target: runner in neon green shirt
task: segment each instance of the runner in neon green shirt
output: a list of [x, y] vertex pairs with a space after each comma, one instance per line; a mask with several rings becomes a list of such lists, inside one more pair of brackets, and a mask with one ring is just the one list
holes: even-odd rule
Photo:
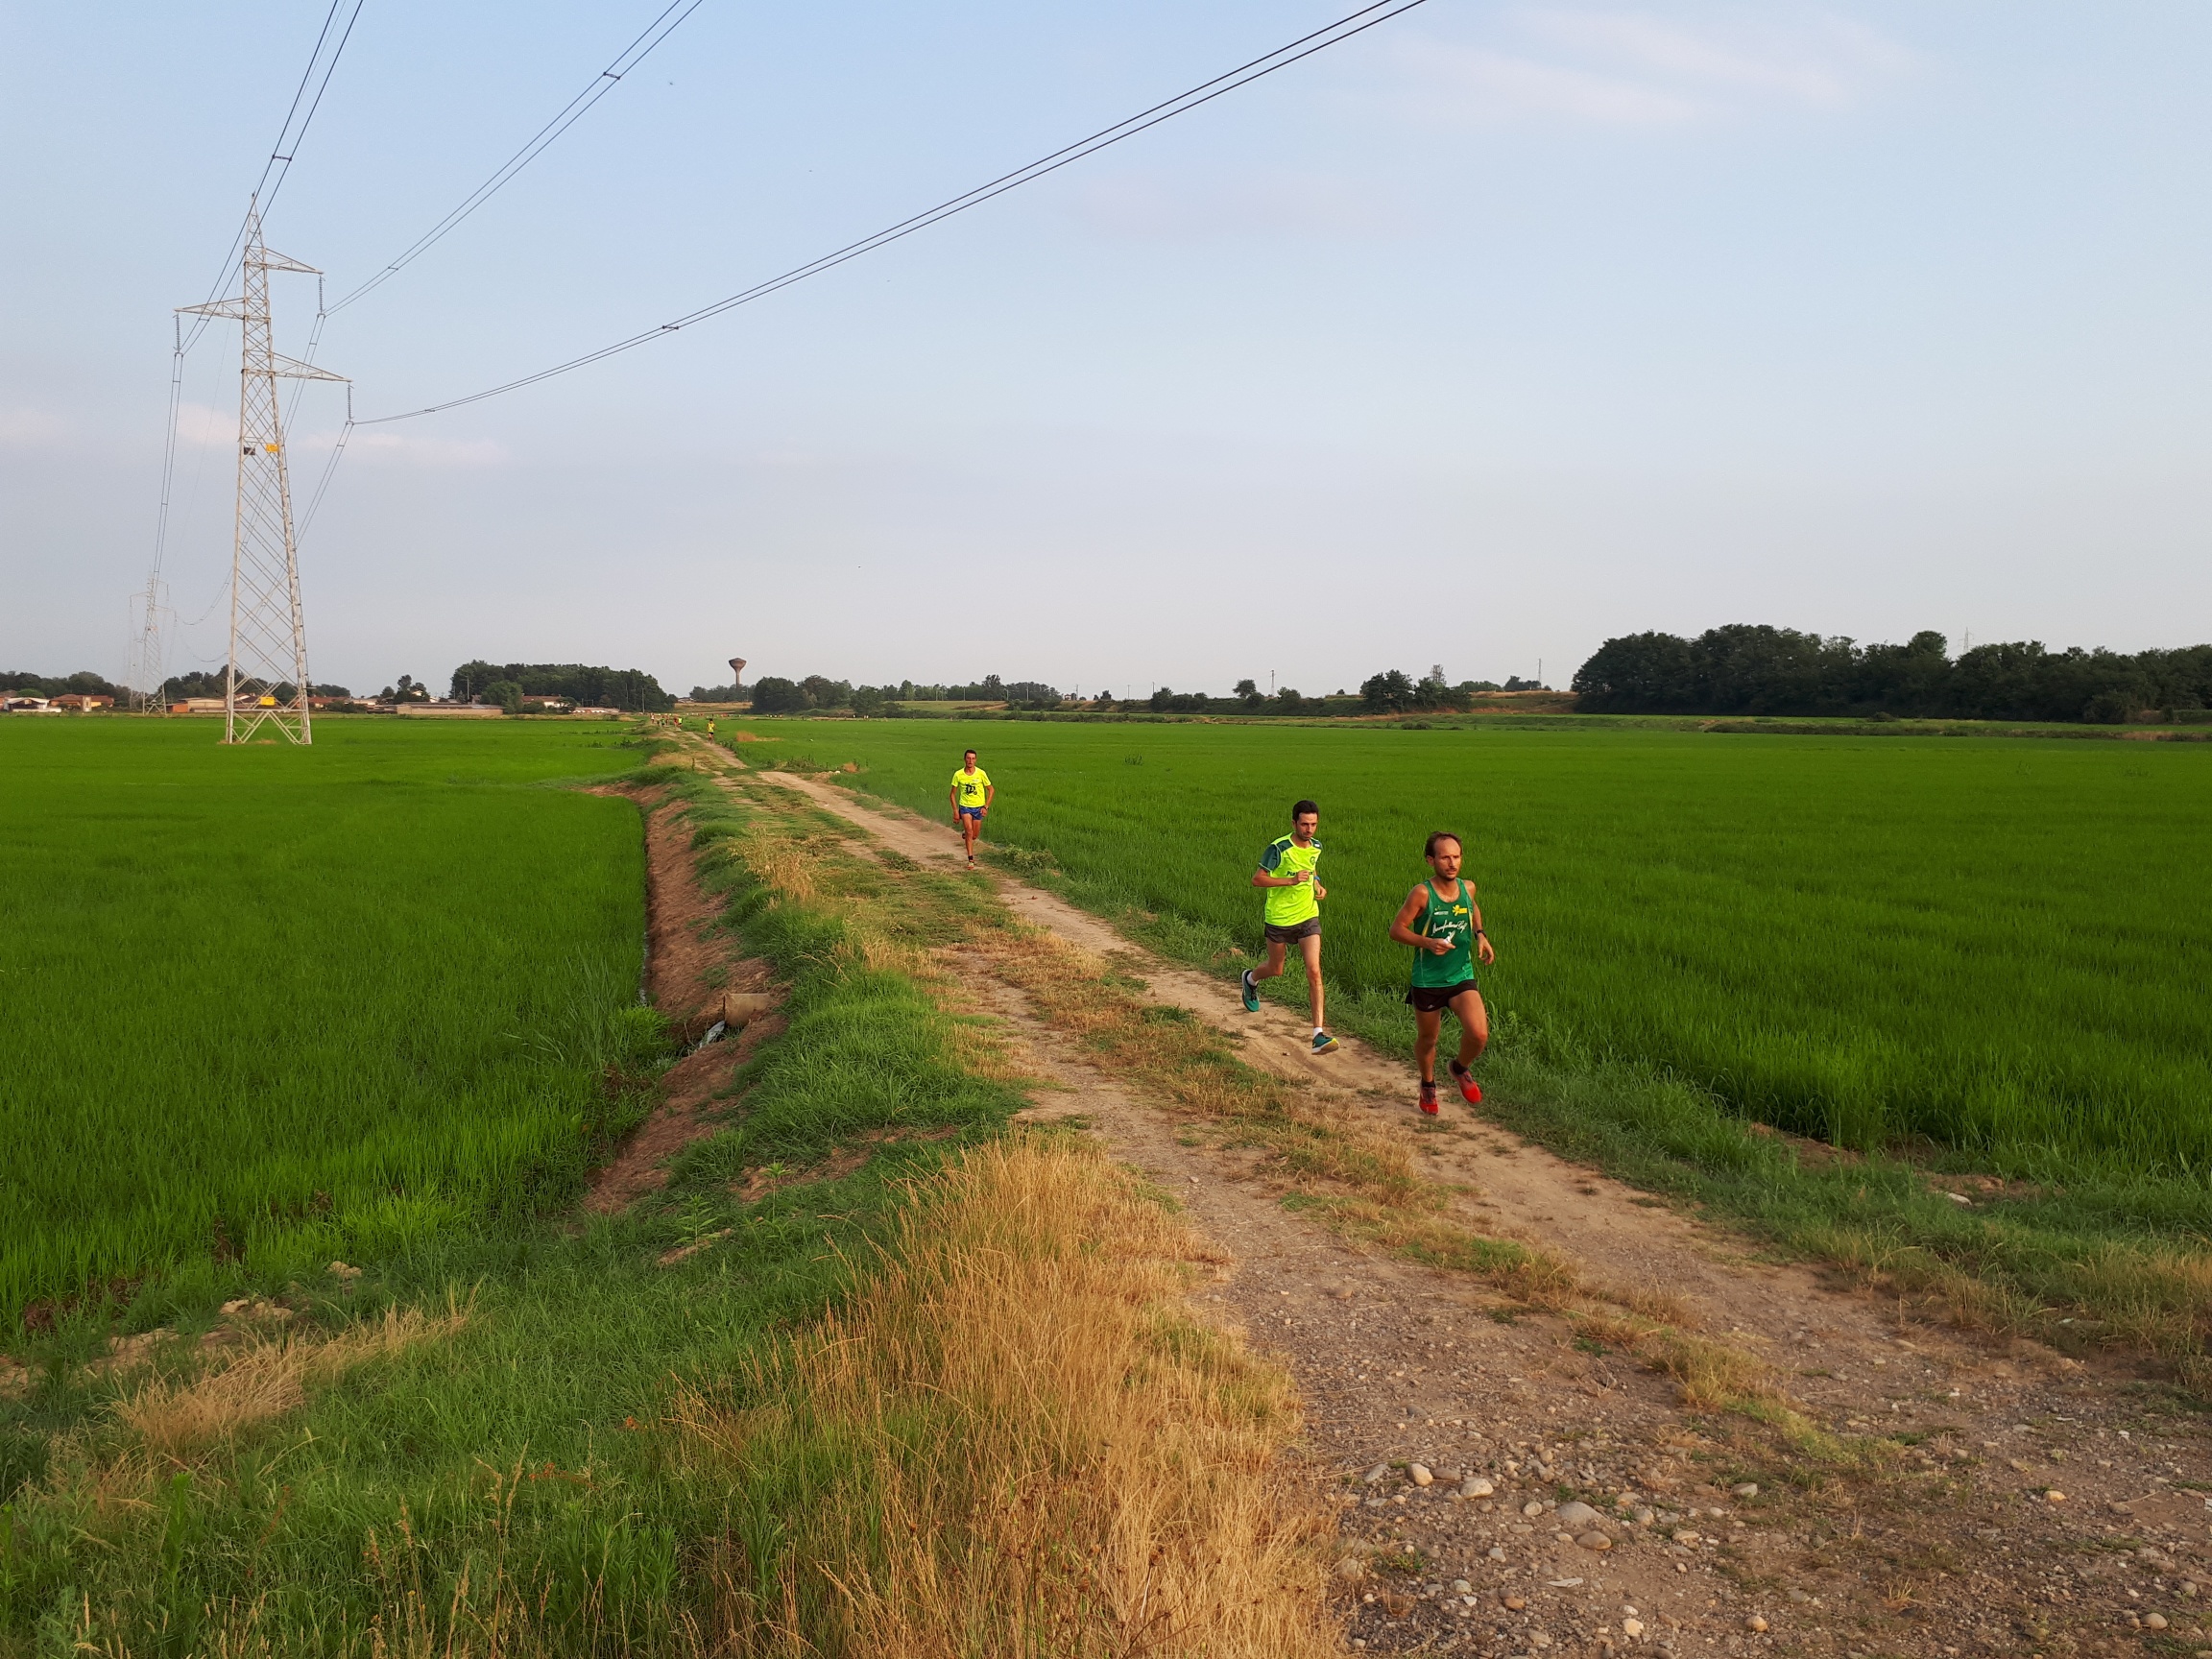
[[975, 849], [984, 818], [995, 798], [995, 788], [987, 773], [977, 767], [977, 753], [972, 749], [965, 752], [962, 768], [952, 775], [950, 797], [954, 812], [954, 827], [962, 832], [969, 868], [975, 867]]
[[1318, 1055], [1336, 1049], [1340, 1044], [1325, 1030], [1319, 907], [1328, 891], [1318, 881], [1317, 869], [1322, 848], [1317, 836], [1318, 807], [1311, 800], [1301, 800], [1291, 808], [1292, 832], [1268, 844], [1250, 881], [1264, 892], [1263, 933], [1268, 951], [1263, 967], [1246, 970], [1241, 976], [1242, 1005], [1253, 1014], [1260, 1011], [1259, 982], [1284, 974], [1288, 947], [1298, 945], [1308, 976], [1312, 1025], [1311, 1053]]
[[1440, 831], [1430, 834], [1425, 852], [1433, 876], [1413, 888], [1390, 926], [1389, 938], [1415, 950], [1410, 987], [1405, 999], [1416, 1012], [1416, 1056], [1420, 1070], [1419, 1110], [1431, 1117], [1439, 1114], [1434, 1070], [1444, 1009], [1449, 1008], [1460, 1022], [1461, 1034], [1457, 1058], [1451, 1062], [1451, 1072], [1465, 1101], [1474, 1105], [1483, 1098], [1470, 1069], [1487, 1046], [1487, 1014], [1475, 980], [1475, 962], [1489, 966], [1496, 956], [1484, 930], [1474, 883], [1461, 878], [1462, 846], [1455, 834]]

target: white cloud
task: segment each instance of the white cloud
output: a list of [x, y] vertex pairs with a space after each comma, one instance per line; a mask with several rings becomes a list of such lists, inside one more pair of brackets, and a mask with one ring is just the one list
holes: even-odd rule
[[1565, 47], [1613, 59], [1632, 68], [1714, 92], [1728, 89], [1763, 94], [1787, 102], [1833, 108], [1853, 104], [1876, 84], [1908, 71], [1916, 60], [1909, 51], [1858, 22], [1824, 12], [1777, 7], [1717, 20], [1701, 29], [1643, 12], [1550, 10], [1526, 13], [1525, 27], [1532, 34]]
[[27, 406], [0, 407], [0, 445], [24, 448], [41, 447], [61, 442], [76, 434], [76, 423], [65, 416]]
[[179, 406], [177, 435], [180, 445], [195, 447], [230, 447], [238, 441], [239, 418], [236, 408], [227, 410], [186, 400]]
[[1508, 54], [1429, 42], [1412, 45], [1400, 52], [1400, 63], [1415, 88], [1403, 103], [1404, 113], [1433, 124], [1503, 124], [1532, 116], [1552, 116], [1605, 125], [1672, 125], [1692, 119], [1704, 112], [1700, 103], [1674, 92], [1579, 68], [1545, 63]]
[[[455, 440], [356, 428], [347, 445], [348, 460], [386, 461], [437, 469], [469, 469], [500, 466], [511, 458], [507, 446], [493, 440]], [[336, 431], [300, 435], [293, 441], [293, 450], [328, 452], [338, 440]]]
[[1132, 172], [1090, 180], [1072, 196], [1076, 213], [1092, 226], [1122, 236], [1166, 240], [1208, 240], [1230, 236], [1286, 235], [1311, 238], [1364, 237], [1397, 228], [1404, 217], [1369, 185], [1330, 174], [1272, 173], [1202, 182], [1152, 173]]
[[1489, 125], [1546, 118], [1613, 126], [1661, 126], [1713, 120], [1764, 108], [1844, 108], [1863, 101], [1918, 65], [1911, 51], [1856, 21], [1814, 6], [1684, 8], [1673, 13], [1568, 6], [1527, 8], [1508, 15], [1509, 43], [1472, 46], [1414, 38], [1399, 43], [1395, 60], [1408, 87], [1396, 102], [1402, 113], [1431, 124]]
[[[357, 428], [347, 445], [349, 458], [386, 460], [431, 469], [475, 469], [501, 465], [511, 457], [505, 445], [490, 440], [453, 440]], [[239, 435], [237, 412], [187, 401], [180, 406], [178, 432], [180, 446], [230, 448]], [[338, 441], [337, 431], [295, 432], [289, 444], [294, 455], [326, 454]]]

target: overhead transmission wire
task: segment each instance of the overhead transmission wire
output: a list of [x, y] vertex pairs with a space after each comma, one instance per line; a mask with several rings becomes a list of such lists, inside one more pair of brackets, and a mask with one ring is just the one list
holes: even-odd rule
[[855, 242], [668, 322], [547, 368], [469, 395], [396, 414], [360, 419], [353, 425], [382, 424], [440, 413], [507, 394], [605, 360], [763, 298], [964, 212], [1281, 70], [1425, 4], [1427, 0], [1376, 0], [1346, 16], [1013, 171]]
[[[366, 1], [351, 0], [351, 9], [326, 59], [325, 54], [341, 12], [345, 12], [349, 0], [333, 0], [277, 136], [250, 198], [249, 220], [255, 209], [265, 212], [274, 204], [324, 97]], [[243, 247], [247, 221], [243, 218], [204, 302], [211, 303], [221, 298]], [[182, 348], [188, 351], [213, 319], [202, 315], [193, 319]], [[312, 97], [307, 96], [310, 84], [315, 84]]]
[[674, 0], [658, 17], [533, 137], [455, 207], [374, 275], [328, 306], [329, 315], [341, 311], [387, 281], [466, 220], [586, 113], [699, 8], [705, 0]]
[[[369, 278], [330, 304], [324, 303], [320, 284], [318, 310], [302, 360], [313, 363], [327, 319], [381, 286], [467, 220], [577, 122], [704, 4], [706, 0], [674, 0], [541, 129], [441, 220]], [[348, 418], [300, 522], [302, 537], [318, 513], [355, 426], [348, 386]]]
[[[326, 60], [324, 52], [347, 0], [332, 0], [277, 136], [252, 194], [248, 215], [241, 222], [204, 303], [212, 303], [221, 298], [243, 249], [247, 226], [253, 212], [275, 201], [328, 85], [366, 0], [355, 0]], [[164, 563], [171, 509], [185, 358], [212, 319], [204, 315], [194, 315], [188, 331], [176, 319], [162, 473], [147, 604], [154, 606]], [[140, 671], [157, 670], [159, 663], [140, 663]], [[141, 637], [153, 627], [150, 616], [142, 623]], [[312, 99], [307, 97], [309, 83], [316, 83]], [[318, 64], [323, 68], [320, 82], [315, 82]]]

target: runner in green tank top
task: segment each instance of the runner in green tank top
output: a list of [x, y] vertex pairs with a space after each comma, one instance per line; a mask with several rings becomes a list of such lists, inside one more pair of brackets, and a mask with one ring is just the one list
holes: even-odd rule
[[1496, 958], [1484, 930], [1473, 882], [1461, 879], [1462, 847], [1457, 836], [1440, 830], [1429, 836], [1425, 854], [1434, 875], [1412, 889], [1390, 926], [1390, 939], [1414, 950], [1410, 987], [1405, 999], [1416, 1012], [1421, 1112], [1434, 1117], [1438, 1112], [1434, 1069], [1444, 1009], [1451, 1009], [1462, 1026], [1458, 1056], [1450, 1067], [1463, 1098], [1473, 1105], [1482, 1098], [1470, 1068], [1487, 1045], [1487, 1016], [1473, 974], [1477, 961], [1488, 966]]

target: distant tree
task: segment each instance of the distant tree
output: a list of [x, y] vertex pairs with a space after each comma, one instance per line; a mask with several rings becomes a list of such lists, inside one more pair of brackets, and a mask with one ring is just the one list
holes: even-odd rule
[[68, 694], [110, 697], [119, 701], [129, 695], [128, 689], [87, 670], [61, 676], [42, 676], [30, 670], [0, 671], [0, 690], [45, 698]]
[[753, 689], [752, 708], [757, 713], [803, 712], [808, 706], [805, 694], [799, 685], [786, 678], [765, 675], [756, 682]]
[[871, 686], [860, 686], [852, 693], [851, 705], [855, 714], [870, 717], [880, 715], [884, 710], [889, 700], [883, 689]]
[[2212, 645], [2128, 654], [2076, 648], [2055, 653], [2036, 641], [1994, 642], [1951, 659], [1942, 634], [1922, 630], [1905, 643], [1858, 646], [1851, 639], [1756, 625], [1729, 625], [1690, 639], [1656, 633], [1610, 638], [1575, 673], [1577, 708], [1586, 711], [1959, 717], [2004, 720], [2119, 722], [2148, 710], [2194, 708], [2212, 693]]
[[511, 714], [518, 711], [525, 696], [520, 683], [510, 680], [495, 680], [480, 687], [476, 695], [482, 702], [499, 706]]
[[1415, 684], [1401, 670], [1393, 669], [1373, 676], [1361, 684], [1359, 695], [1365, 710], [1372, 713], [1391, 713], [1407, 711], [1415, 707], [1418, 693]]
[[[1599, 712], [1698, 712], [1705, 688], [1700, 678], [1698, 654], [1689, 641], [1669, 634], [1650, 632], [1606, 640], [1577, 671], [1572, 683], [1579, 710]], [[1506, 689], [1521, 688], [1517, 675], [1507, 681]]]
[[850, 707], [853, 695], [853, 686], [849, 682], [833, 681], [819, 675], [809, 675], [799, 683], [807, 699], [807, 707], [817, 709], [832, 709]]
[[1249, 703], [1259, 700], [1261, 696], [1254, 679], [1246, 678], [1237, 682], [1233, 688], [1233, 696]]
[[475, 659], [453, 670], [449, 694], [457, 700], [466, 700], [494, 681], [511, 681], [521, 685], [526, 698], [557, 698], [575, 705], [614, 708], [631, 711], [664, 711], [673, 707], [675, 699], [661, 687], [656, 678], [639, 670], [571, 663], [493, 663]]

